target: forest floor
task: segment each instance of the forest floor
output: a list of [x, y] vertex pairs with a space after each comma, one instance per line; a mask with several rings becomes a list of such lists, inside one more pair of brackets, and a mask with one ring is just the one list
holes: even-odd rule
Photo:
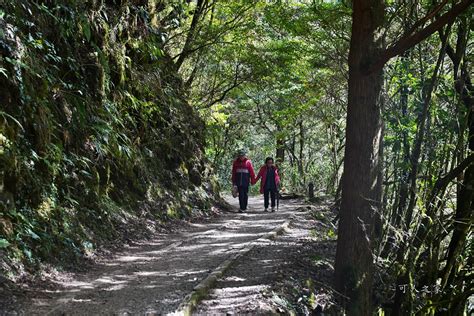
[[[250, 208], [246, 213], [226, 212], [217, 218], [202, 222], [192, 223], [180, 233], [161, 234], [150, 239], [128, 245], [107, 258], [100, 259], [83, 272], [59, 273], [44, 286], [36, 285], [3, 307], [0, 302], [0, 315], [151, 315], [179, 313], [180, 309], [189, 302], [194, 289], [217, 270], [222, 270], [204, 298], [195, 307], [194, 314], [263, 314], [288, 313], [307, 314], [314, 310], [331, 306], [334, 296], [330, 284], [335, 247], [335, 230], [331, 221], [333, 217], [327, 204], [309, 205], [301, 200], [282, 200], [279, 211], [272, 213], [263, 212], [263, 203], [259, 197], [249, 199]], [[233, 257], [231, 264], [223, 270], [221, 265]], [[236, 206], [237, 200], [229, 199], [231, 205]]]

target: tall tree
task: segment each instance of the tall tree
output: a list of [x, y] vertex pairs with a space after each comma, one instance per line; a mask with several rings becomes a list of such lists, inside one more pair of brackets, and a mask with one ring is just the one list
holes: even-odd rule
[[370, 315], [372, 311], [372, 287], [375, 257], [374, 250], [380, 234], [380, 222], [379, 218], [382, 192], [381, 156], [382, 152], [382, 125], [381, 112], [382, 106], [381, 91], [383, 79], [383, 68], [387, 61], [404, 52], [454, 20], [458, 15], [466, 10], [474, 1], [464, 0], [455, 5], [447, 12], [423, 28], [419, 29], [428, 21], [434, 19], [446, 5], [446, 0], [437, 6], [424, 17], [415, 23], [412, 28], [390, 47], [385, 48], [382, 29], [385, 17], [384, 0], [354, 0], [353, 5], [351, 42], [349, 60], [348, 105], [344, 167], [344, 175], [342, 181], [342, 197], [335, 268], [336, 288], [350, 298], [350, 303], [347, 308], [348, 315]]

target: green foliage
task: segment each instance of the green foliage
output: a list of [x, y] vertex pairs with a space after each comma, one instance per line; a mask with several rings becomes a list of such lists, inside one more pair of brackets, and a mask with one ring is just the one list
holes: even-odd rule
[[[350, 12], [341, 5], [322, 3], [261, 3], [251, 10], [246, 10], [247, 1], [236, 1], [231, 4], [217, 2], [212, 8], [213, 14], [203, 18], [202, 27], [207, 32], [197, 38], [195, 45], [215, 35], [212, 30], [221, 30], [213, 45], [204, 47], [188, 59], [181, 71], [190, 83], [190, 96], [193, 104], [198, 107], [207, 125], [207, 154], [222, 184], [229, 188], [230, 166], [236, 150], [241, 147], [249, 148], [249, 155], [257, 169], [267, 156], [274, 156], [279, 142], [285, 151], [285, 160], [280, 166], [283, 176], [285, 190], [303, 191], [311, 180], [322, 191], [335, 192], [339, 181], [341, 160], [340, 152], [343, 142], [345, 83], [339, 67], [344, 63], [345, 56], [341, 55], [334, 61], [339, 50], [347, 49], [349, 43], [334, 37], [329, 29], [314, 28], [315, 24], [338, 26], [347, 37]], [[327, 95], [339, 96], [335, 102], [331, 102]], [[334, 159], [328, 161], [320, 158], [330, 154]], [[333, 19], [329, 22], [325, 17], [329, 15]], [[236, 19], [240, 22], [235, 24], [231, 23]]]
[[[346, 1], [280, 1], [260, 2], [251, 10], [246, 10], [249, 1], [203, 1], [202, 8], [196, 8], [196, 1], [185, 6], [187, 14], [181, 25], [172, 34], [167, 50], [177, 59], [184, 59], [179, 69], [193, 105], [198, 108], [206, 123], [206, 152], [222, 185], [229, 188], [231, 163], [238, 148], [246, 147], [257, 169], [266, 157], [279, 155], [284, 190], [304, 192], [309, 182], [314, 182], [317, 192], [334, 195], [336, 208], [340, 207], [342, 169], [345, 147], [345, 122], [349, 73], [347, 66], [351, 27], [351, 3]], [[439, 282], [449, 253], [460, 251], [464, 255], [451, 262], [455, 271], [443, 277], [447, 281], [463, 285], [464, 265], [471, 267], [468, 250], [472, 243], [472, 236], [463, 235], [467, 241], [453, 237], [462, 230], [456, 227], [463, 225], [456, 216], [461, 208], [460, 192], [471, 186], [460, 172], [455, 180], [443, 184], [443, 176], [454, 170], [470, 153], [467, 143], [472, 105], [472, 58], [472, 6], [452, 24], [388, 63], [385, 68], [383, 89], [377, 109], [382, 109], [383, 125], [383, 200], [377, 203], [384, 226], [382, 235], [385, 240], [373, 240], [374, 244], [381, 243], [383, 251], [372, 255], [382, 260], [381, 271], [383, 282], [391, 284], [404, 271], [411, 270], [414, 283]], [[434, 19], [413, 25], [417, 19], [431, 12], [444, 13], [451, 7], [444, 2], [439, 6], [430, 2], [408, 2], [384, 1], [385, 19], [377, 36], [389, 46], [410, 32], [416, 32]], [[444, 293], [430, 301], [451, 300], [452, 294], [466, 301], [460, 290], [447, 284]], [[440, 45], [439, 35], [448, 34], [448, 52], [440, 60], [439, 72], [435, 73]], [[412, 293], [416, 298], [410, 311], [422, 314], [431, 308], [429, 304]], [[367, 128], [362, 117], [359, 125], [355, 133]], [[336, 231], [328, 230], [327, 238], [336, 239]], [[384, 299], [394, 296], [382, 290]], [[366, 167], [368, 172], [375, 172], [374, 167]], [[194, 33], [191, 21], [197, 21]], [[426, 235], [421, 240], [418, 235], [424, 231]], [[360, 280], [348, 280], [356, 286]], [[361, 152], [362, 156], [377, 154]]]
[[1, 240], [0, 238], [0, 249], [5, 248], [7, 248], [10, 244], [7, 240], [2, 238]]
[[0, 115], [0, 247], [8, 255], [0, 260], [20, 261], [32, 265], [45, 261], [59, 263], [90, 254], [100, 245], [120, 238], [125, 231], [145, 229], [139, 225], [146, 220], [162, 221], [172, 217], [185, 217], [192, 213], [191, 203], [198, 209], [207, 210], [213, 197], [212, 185], [200, 188], [209, 180], [203, 155], [203, 122], [183, 97], [182, 83], [168, 54], [164, 52], [161, 26], [170, 22], [154, 7], [123, 4], [118, 7], [83, 2], [58, 0], [40, 3], [23, 0], [14, 4], [10, 2], [2, 7], [0, 23], [2, 31], [0, 39], [0, 96], [2, 100]]

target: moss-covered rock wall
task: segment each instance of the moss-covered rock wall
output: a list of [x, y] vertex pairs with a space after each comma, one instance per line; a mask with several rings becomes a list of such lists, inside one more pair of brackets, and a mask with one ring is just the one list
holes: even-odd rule
[[163, 50], [164, 30], [172, 26], [174, 15], [172, 1], [142, 0], [49, 0], [45, 1], [7, 0], [0, 7], [0, 246], [2, 269], [7, 270], [26, 262], [31, 266], [42, 261], [59, 261], [81, 256], [94, 250], [102, 242], [120, 237], [171, 218], [188, 216], [195, 210], [205, 210], [210, 207], [214, 193], [207, 166], [203, 158], [204, 124], [193, 109], [186, 102], [181, 82], [172, 60]]

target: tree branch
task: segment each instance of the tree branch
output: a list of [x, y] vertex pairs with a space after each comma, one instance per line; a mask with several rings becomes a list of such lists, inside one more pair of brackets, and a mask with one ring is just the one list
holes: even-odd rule
[[[424, 28], [416, 33], [409, 35], [408, 34], [400, 39], [393, 45], [382, 52], [379, 58], [371, 64], [366, 73], [371, 73], [376, 70], [381, 68], [392, 58], [403, 53], [403, 52], [419, 43], [446, 25], [452, 23], [458, 16], [469, 8], [474, 2], [474, 0], [463, 0], [454, 6], [446, 13]], [[426, 17], [421, 19], [421, 21], [426, 20]], [[420, 24], [417, 21], [415, 25]], [[428, 16], [432, 15], [431, 11]]]
[[474, 163], [474, 153], [472, 154], [471, 154], [467, 157], [457, 166], [442, 177], [438, 178], [434, 185], [434, 186], [430, 195], [430, 199], [427, 201], [432, 202], [439, 192], [443, 191], [445, 187], [459, 175], [472, 163]]
[[[226, 98], [227, 94], [231, 92], [234, 89], [238, 87], [246, 81], [246, 80], [239, 77], [239, 72], [241, 64], [237, 64], [235, 70], [234, 79], [233, 77], [232, 83], [230, 83], [222, 92], [221, 90], [221, 95], [216, 99], [212, 100], [212, 98], [215, 94], [218, 87], [214, 88], [212, 92], [210, 92], [210, 97], [205, 100], [207, 101], [203, 102], [202, 102], [200, 106], [197, 107], [202, 108], [208, 108], [217, 103], [222, 101]], [[222, 83], [217, 86], [219, 87], [224, 85], [224, 83]]]
[[409, 32], [407, 32], [408, 35], [411, 34], [416, 31], [416, 29], [431, 19], [432, 19], [440, 12], [443, 7], [447, 4], [448, 0], [443, 0], [442, 3], [441, 3], [437, 6], [424, 17], [416, 22], [415, 23], [411, 28]]
[[176, 67], [179, 71], [179, 69], [183, 63], [186, 57], [186, 53], [189, 49], [195, 36], [196, 30], [197, 27], [202, 14], [206, 5], [207, 5], [207, 1], [205, 0], [198, 0], [196, 6], [194, 10], [190, 28], [187, 35], [181, 54], [180, 54], [178, 59], [175, 64], [176, 64]]

